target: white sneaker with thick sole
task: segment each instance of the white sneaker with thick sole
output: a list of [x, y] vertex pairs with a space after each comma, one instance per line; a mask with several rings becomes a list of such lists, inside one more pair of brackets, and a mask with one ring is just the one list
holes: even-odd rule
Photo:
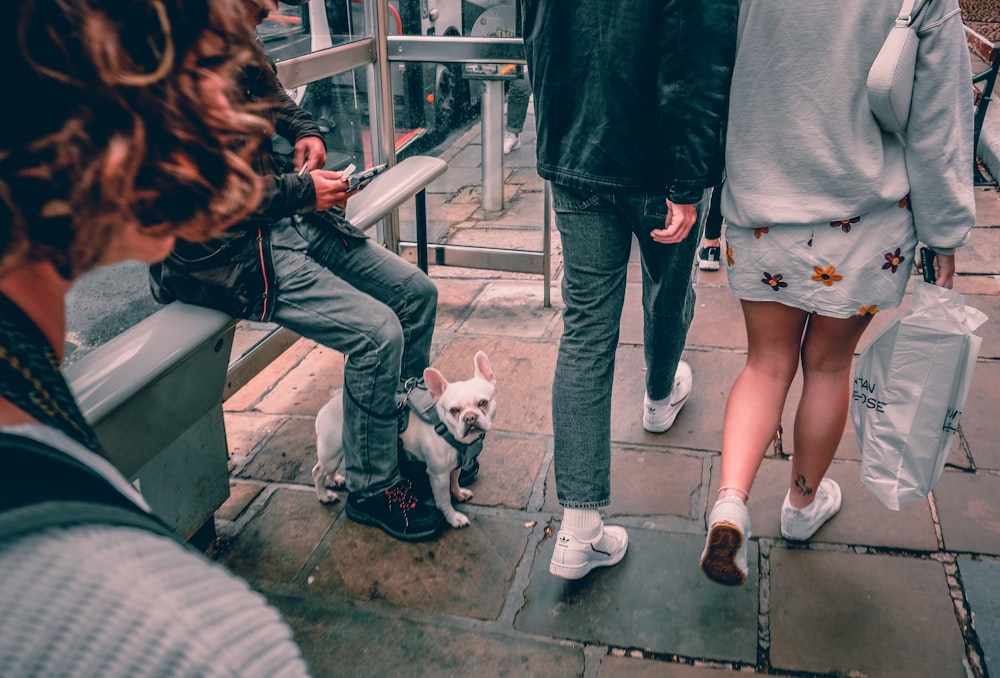
[[842, 503], [842, 492], [837, 483], [829, 478], [823, 478], [820, 483], [815, 498], [812, 503], [801, 509], [796, 509], [790, 505], [790, 491], [786, 494], [781, 511], [781, 532], [783, 537], [790, 540], [803, 541], [808, 540], [831, 518], [840, 510]]
[[671, 393], [666, 399], [652, 401], [647, 392], [644, 397], [643, 426], [649, 433], [661, 433], [667, 431], [673, 424], [682, 408], [686, 402], [692, 390], [693, 377], [691, 367], [682, 359], [678, 364]]
[[559, 531], [554, 548], [549, 570], [551, 574], [565, 579], [574, 580], [582, 578], [595, 568], [615, 565], [624, 557], [628, 544], [628, 534], [624, 528], [617, 526], [602, 526], [602, 530], [596, 538], [590, 541], [581, 541], [566, 531]]
[[517, 149], [522, 145], [518, 134], [505, 130], [503, 140], [503, 154], [506, 155]]
[[709, 528], [705, 547], [700, 559], [701, 570], [712, 580], [723, 585], [738, 586], [745, 583], [748, 573], [746, 544], [751, 535], [750, 516], [745, 503], [737, 497], [730, 496], [717, 500], [709, 516]]

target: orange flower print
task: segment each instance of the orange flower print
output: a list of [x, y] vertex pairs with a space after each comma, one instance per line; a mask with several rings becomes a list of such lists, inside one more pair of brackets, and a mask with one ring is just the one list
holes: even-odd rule
[[859, 309], [858, 315], [863, 317], [870, 316], [874, 316], [878, 311], [877, 304], [873, 304], [869, 306], [863, 304]]
[[759, 239], [765, 234], [769, 233], [769, 227], [763, 227], [759, 228], [753, 228], [755, 239]]
[[910, 207], [909, 202], [909, 195], [902, 197], [897, 204], [899, 208], [903, 209], [907, 209]]
[[734, 256], [734, 251], [732, 246], [727, 243], [727, 247], [726, 252], [727, 262], [728, 266], [732, 267], [735, 263]]
[[815, 273], [812, 277], [812, 280], [821, 282], [828, 287], [832, 287], [833, 283], [842, 280], [843, 276], [837, 273], [835, 267], [831, 265], [824, 268], [819, 267], [821, 266], [814, 266]]
[[776, 292], [783, 288], [789, 285], [781, 279], [784, 277], [780, 274], [771, 275], [767, 272], [763, 272], [763, 277], [760, 282], [768, 285]]
[[896, 273], [898, 268], [907, 258], [901, 254], [901, 248], [896, 248], [894, 252], [886, 252], [884, 255], [886, 261], [882, 266], [883, 270], [891, 269], [891, 273]]
[[860, 222], [860, 216], [848, 219], [836, 220], [830, 222], [829, 225], [835, 228], [840, 227], [844, 233], [850, 233], [853, 224]]

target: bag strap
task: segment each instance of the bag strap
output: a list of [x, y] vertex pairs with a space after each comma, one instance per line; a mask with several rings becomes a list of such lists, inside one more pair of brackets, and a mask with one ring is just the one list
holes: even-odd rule
[[182, 544], [187, 544], [174, 529], [153, 514], [147, 512], [116, 488], [91, 467], [56, 448], [28, 437], [0, 432], [0, 454], [6, 463], [6, 469], [0, 476], [0, 540], [26, 535], [48, 527], [99, 523], [137, 527], [171, 538]]
[[919, 14], [920, 14], [927, 2], [926, 0], [903, 0], [902, 6], [895, 22], [895, 26], [900, 27], [907, 27], [916, 28], [915, 23]]

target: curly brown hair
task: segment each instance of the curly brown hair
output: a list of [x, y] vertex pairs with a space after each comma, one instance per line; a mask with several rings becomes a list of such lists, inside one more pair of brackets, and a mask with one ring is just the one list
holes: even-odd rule
[[240, 70], [264, 58], [239, 0], [17, 0], [4, 8], [8, 17], [0, 30], [0, 57], [8, 90], [17, 96], [0, 131], [0, 275], [22, 260], [51, 260], [64, 277], [74, 279], [94, 266], [109, 241], [125, 224], [137, 224], [151, 235], [176, 235], [188, 240], [204, 240], [247, 215], [260, 200], [261, 181], [249, 162], [261, 141], [272, 131], [270, 124], [245, 102], [238, 85]]

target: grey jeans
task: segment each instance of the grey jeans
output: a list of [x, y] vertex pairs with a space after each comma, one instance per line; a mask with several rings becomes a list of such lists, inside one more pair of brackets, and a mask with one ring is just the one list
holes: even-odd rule
[[318, 228], [298, 219], [282, 219], [271, 232], [277, 291], [273, 321], [348, 357], [344, 369], [344, 420], [345, 474], [349, 491], [370, 497], [399, 481], [397, 457], [398, 428], [394, 397], [400, 380], [420, 376], [429, 364], [431, 342], [436, 319], [437, 287], [419, 268], [372, 241], [346, 238], [332, 229]]
[[554, 467], [559, 505], [568, 508], [598, 508], [610, 504], [611, 397], [628, 265], [634, 237], [638, 242], [641, 268], [647, 393], [655, 400], [669, 396], [694, 310], [693, 276], [695, 255], [707, 215], [711, 189], [707, 189], [698, 206], [698, 219], [687, 238], [679, 244], [666, 245], [653, 242], [649, 232], [663, 227], [666, 215], [665, 196], [593, 193], [553, 185], [553, 205], [563, 250], [564, 270], [562, 285], [564, 330], [561, 338], [552, 390], [552, 410], [554, 433]]

